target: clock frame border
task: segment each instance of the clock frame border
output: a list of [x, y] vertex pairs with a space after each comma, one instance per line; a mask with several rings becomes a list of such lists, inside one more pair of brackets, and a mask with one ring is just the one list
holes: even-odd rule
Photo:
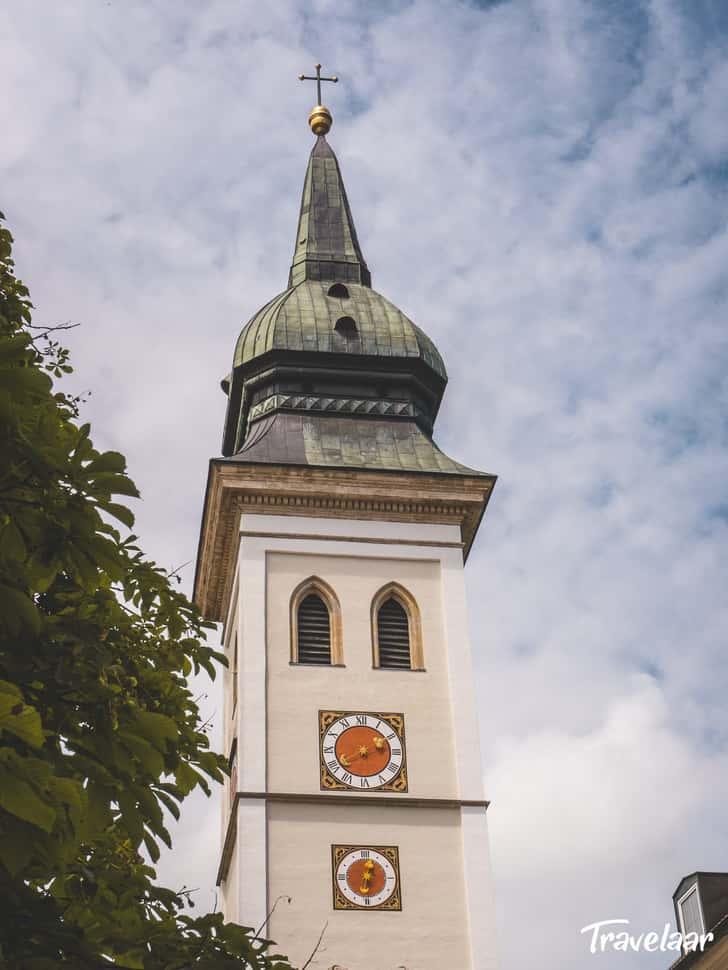
[[[366, 795], [375, 795], [380, 792], [392, 792], [403, 795], [408, 793], [407, 755], [405, 728], [405, 717], [403, 713], [356, 710], [335, 711], [329, 710], [319, 710], [319, 757], [320, 791], [343, 791]], [[402, 748], [402, 764], [400, 769], [391, 780], [382, 785], [364, 790], [341, 782], [331, 774], [327, 766], [323, 750], [325, 734], [331, 724], [343, 717], [352, 717], [363, 715], [376, 718], [388, 724], [396, 733], [400, 740]]]
[[[369, 844], [331, 844], [333, 907], [335, 911], [376, 912], [387, 911], [398, 912], [402, 911], [402, 893], [401, 876], [398, 846], [385, 846]], [[348, 854], [362, 850], [376, 851], [388, 859], [395, 872], [396, 884], [393, 893], [387, 900], [376, 906], [359, 905], [348, 900], [338, 888], [337, 873], [338, 865]]]

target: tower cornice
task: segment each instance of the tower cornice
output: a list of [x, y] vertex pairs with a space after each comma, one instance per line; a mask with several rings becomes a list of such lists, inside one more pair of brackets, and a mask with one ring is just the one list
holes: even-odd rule
[[240, 536], [240, 517], [244, 513], [447, 524], [459, 526], [464, 559], [468, 555], [496, 480], [492, 475], [435, 474], [287, 465], [232, 463], [218, 458], [210, 462], [194, 587], [194, 599], [206, 617], [218, 622], [224, 619], [233, 581], [235, 559]]

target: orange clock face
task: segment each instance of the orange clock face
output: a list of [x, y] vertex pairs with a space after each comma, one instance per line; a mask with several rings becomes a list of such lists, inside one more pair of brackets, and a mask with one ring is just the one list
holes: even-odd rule
[[401, 910], [401, 898], [398, 847], [334, 845], [332, 849], [332, 860], [335, 909], [388, 910]]
[[407, 791], [404, 721], [403, 715], [365, 712], [320, 711], [320, 752], [321, 788], [325, 790], [342, 789], [357, 791], [379, 790], [402, 792]]

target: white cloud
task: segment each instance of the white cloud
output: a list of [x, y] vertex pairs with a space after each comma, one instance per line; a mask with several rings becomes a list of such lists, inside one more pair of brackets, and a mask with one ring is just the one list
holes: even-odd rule
[[[717, 804], [726, 797], [727, 756], [699, 750], [675, 730], [673, 714], [661, 690], [646, 678], [632, 677], [624, 683], [622, 696], [614, 702], [597, 728], [583, 732], [546, 728], [529, 733], [525, 738], [501, 737], [494, 747], [494, 769], [488, 782], [495, 800], [491, 812], [491, 835], [496, 868], [501, 876], [499, 887], [503, 926], [513, 925], [507, 904], [520, 900], [518, 919], [529, 928], [527, 935], [514, 933], [507, 946], [513, 966], [535, 966], [534, 943], [562, 968], [583, 967], [589, 941], [579, 930], [592, 922], [618, 917], [629, 919], [635, 933], [660, 930], [672, 917], [669, 896], [683, 873], [710, 866], [717, 845], [725, 847], [725, 836], [695, 825], [704, 813], [706, 790]], [[625, 966], [665, 966], [666, 956], [644, 957], [625, 958]]]

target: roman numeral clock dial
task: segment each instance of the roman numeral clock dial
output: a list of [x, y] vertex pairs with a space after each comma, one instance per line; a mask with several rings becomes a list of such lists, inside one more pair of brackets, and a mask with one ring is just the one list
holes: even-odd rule
[[398, 848], [391, 846], [368, 846], [332, 845], [332, 862], [334, 910], [402, 910]]
[[322, 790], [387, 791], [402, 793], [407, 791], [404, 719], [403, 714], [360, 712], [320, 711], [320, 770]]

